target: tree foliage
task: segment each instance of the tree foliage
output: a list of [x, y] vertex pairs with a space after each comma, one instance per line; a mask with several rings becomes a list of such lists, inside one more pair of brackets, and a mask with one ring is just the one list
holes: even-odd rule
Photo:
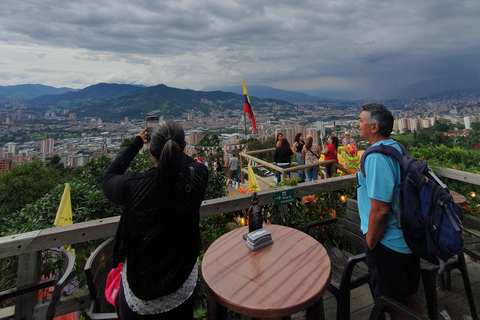
[[63, 181], [58, 170], [45, 167], [43, 163], [39, 159], [35, 159], [30, 163], [25, 163], [8, 170], [0, 179], [0, 217], [6, 218], [11, 216], [15, 211], [19, 210], [28, 204], [34, 202], [43, 196]]

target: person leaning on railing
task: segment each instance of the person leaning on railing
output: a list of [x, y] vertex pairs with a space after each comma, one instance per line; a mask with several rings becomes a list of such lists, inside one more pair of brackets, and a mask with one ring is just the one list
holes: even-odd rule
[[204, 196], [208, 178], [208, 171], [206, 166], [195, 161], [184, 153], [185, 144], [185, 134], [183, 129], [177, 122], [161, 123], [152, 134], [149, 151], [153, 161], [153, 167], [145, 172], [124, 173], [130, 164], [146, 142], [146, 130], [142, 130], [125, 150], [107, 169], [102, 178], [102, 186], [105, 196], [113, 202], [124, 206], [115, 238], [113, 268], [123, 261], [122, 277], [117, 310], [120, 319], [193, 319], [193, 292], [198, 278], [198, 257], [200, 249], [199, 209]]

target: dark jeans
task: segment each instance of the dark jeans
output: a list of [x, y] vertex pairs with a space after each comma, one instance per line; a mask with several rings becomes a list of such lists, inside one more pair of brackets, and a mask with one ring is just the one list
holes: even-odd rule
[[326, 165], [325, 168], [329, 178], [333, 177], [332, 176], [332, 165]]
[[366, 261], [369, 271], [371, 288], [374, 301], [383, 295], [394, 299], [408, 306], [409, 298], [417, 292], [420, 280], [420, 267], [419, 258], [413, 254], [403, 254], [390, 249], [379, 242], [372, 251], [365, 243]]
[[157, 320], [189, 320], [193, 319], [193, 314], [194, 304], [196, 293], [195, 291], [191, 297], [182, 304], [176, 308], [170, 311], [163, 313], [155, 315], [140, 315], [134, 312], [129, 308], [124, 295], [123, 289], [123, 285], [121, 283], [118, 299], [119, 306], [117, 312], [120, 320]]

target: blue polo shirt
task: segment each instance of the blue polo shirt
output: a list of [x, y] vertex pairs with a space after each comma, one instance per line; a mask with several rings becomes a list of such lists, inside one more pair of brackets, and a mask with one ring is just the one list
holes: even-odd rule
[[[398, 187], [401, 181], [401, 172], [400, 165], [392, 158], [379, 153], [372, 153], [365, 159], [365, 168], [366, 178], [365, 180], [362, 173], [358, 171], [357, 176], [359, 187], [357, 191], [358, 197], [358, 204], [361, 222], [361, 230], [365, 235], [368, 230], [368, 225], [371, 206], [371, 199], [389, 203], [391, 204], [391, 208], [400, 214], [399, 206], [400, 198], [400, 191]], [[408, 247], [405, 241], [402, 230], [397, 228], [397, 218], [390, 212], [384, 235], [380, 242], [387, 247], [398, 252], [408, 254], [413, 252]], [[388, 139], [374, 144], [374, 146], [380, 144], [389, 145], [394, 147], [401, 152], [401, 150], [397, 143], [392, 139]]]

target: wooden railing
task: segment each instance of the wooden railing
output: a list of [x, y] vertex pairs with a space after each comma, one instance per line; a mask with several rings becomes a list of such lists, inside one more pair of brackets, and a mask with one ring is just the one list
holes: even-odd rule
[[[115, 234], [119, 220], [119, 216], [108, 218], [41, 230], [0, 238], [0, 258], [16, 256], [26, 257], [31, 254], [51, 248], [110, 237]], [[285, 187], [263, 190], [257, 193], [260, 205], [274, 203], [275, 193], [286, 190], [293, 190], [296, 198], [305, 196], [344, 189], [355, 185], [356, 181], [355, 174], [346, 176], [303, 183], [293, 187]], [[251, 194], [243, 194], [233, 197], [227, 197], [204, 201], [200, 209], [201, 218], [249, 208], [251, 204]], [[70, 296], [63, 297], [57, 309], [58, 315], [80, 310], [88, 307], [90, 302], [87, 290], [79, 290]], [[473, 174], [457, 170], [442, 168], [435, 168], [435, 172], [440, 176], [480, 186], [480, 175]], [[46, 313], [46, 305], [39, 303], [34, 306], [33, 319], [43, 319]], [[13, 308], [0, 311], [0, 319], [12, 319]], [[21, 263], [19, 273], [33, 273], [26, 264]], [[20, 310], [24, 307], [17, 305]]]
[[[41, 230], [0, 238], [0, 258], [16, 256], [23, 257], [28, 257], [37, 252], [56, 247], [111, 237], [115, 234], [119, 220], [119, 216], [108, 218]], [[294, 187], [284, 187], [265, 190], [257, 193], [260, 206], [274, 203], [275, 193], [287, 190], [293, 190], [295, 198], [343, 189], [353, 186], [356, 180], [354, 175], [303, 183]], [[251, 194], [243, 194], [233, 197], [227, 197], [204, 201], [200, 209], [200, 218], [246, 209], [251, 206]], [[63, 297], [57, 309], [57, 315], [63, 314], [87, 308], [90, 302], [87, 290], [78, 290], [74, 295]], [[34, 307], [33, 319], [44, 319], [47, 306], [38, 302]], [[34, 274], [34, 270], [29, 269], [30, 264], [19, 264], [19, 274]], [[0, 319], [6, 319], [11, 317], [13, 313], [13, 307], [7, 310], [0, 311]], [[17, 304], [17, 309], [25, 309], [24, 305]]]
[[[309, 168], [315, 167], [319, 167], [319, 171], [326, 177], [325, 165], [332, 165], [332, 172], [335, 172], [335, 160], [318, 161], [314, 163], [307, 164], [298, 166], [296, 162], [292, 163], [293, 166], [289, 168], [281, 168], [271, 163], [265, 161], [253, 156], [258, 154], [265, 153], [269, 153], [273, 152], [276, 148], [272, 148], [268, 149], [265, 149], [246, 152], [242, 152], [239, 154], [240, 158], [240, 162], [241, 174], [240, 178], [242, 183], [244, 183], [244, 176], [247, 172], [244, 163], [244, 158], [252, 161], [260, 165], [251, 168], [267, 168], [274, 172], [279, 171], [282, 176], [282, 180], [285, 180], [287, 173]], [[257, 179], [271, 186], [276, 185], [268, 180], [258, 176], [256, 176], [256, 180]], [[336, 167], [346, 173], [350, 173], [340, 166]]]

